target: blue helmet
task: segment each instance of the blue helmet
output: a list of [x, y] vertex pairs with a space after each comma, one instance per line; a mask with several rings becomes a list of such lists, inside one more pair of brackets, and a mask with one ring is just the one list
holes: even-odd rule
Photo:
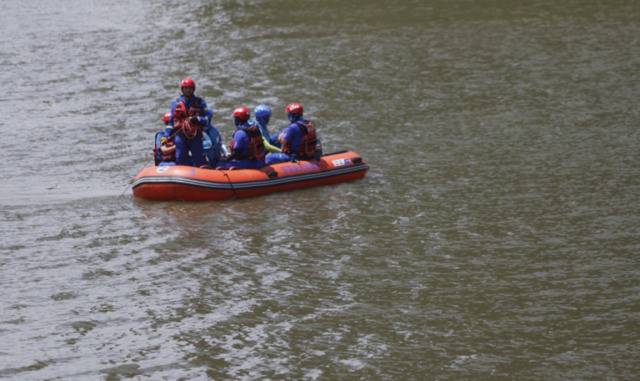
[[270, 107], [264, 104], [261, 104], [256, 107], [254, 111], [254, 115], [258, 118], [267, 118], [271, 116], [272, 115], [272, 111]]

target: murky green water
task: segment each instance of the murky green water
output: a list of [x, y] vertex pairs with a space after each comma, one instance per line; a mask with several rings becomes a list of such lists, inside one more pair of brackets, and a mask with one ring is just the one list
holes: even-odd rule
[[[640, 377], [640, 232], [639, 127], [640, 9], [634, 1], [438, 1], [368, 2], [218, 1], [30, 1], [4, 3], [0, 18], [0, 123], [5, 157], [0, 196], [0, 379], [31, 380], [203, 379], [518, 380], [632, 380]], [[275, 109], [273, 130], [285, 127], [284, 104], [300, 100], [317, 124], [326, 150], [355, 149], [372, 167], [364, 181], [223, 203], [150, 203], [132, 198], [128, 182], [150, 159], [152, 139], [183, 75], [196, 77], [199, 92], [215, 109], [214, 121], [228, 140], [231, 136], [230, 110], [240, 104], [270, 103]]]

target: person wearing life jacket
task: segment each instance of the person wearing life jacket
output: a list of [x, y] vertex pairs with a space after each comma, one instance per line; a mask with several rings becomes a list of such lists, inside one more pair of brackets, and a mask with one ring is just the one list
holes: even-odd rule
[[165, 137], [170, 140], [174, 141], [176, 148], [176, 163], [179, 165], [190, 165], [199, 167], [205, 165], [205, 158], [203, 150], [203, 129], [208, 125], [211, 115], [206, 115], [211, 112], [204, 99], [195, 95], [196, 83], [191, 77], [186, 77], [181, 81], [180, 86], [182, 94], [171, 103], [171, 115], [169, 123], [165, 131]]
[[[175, 165], [175, 152], [176, 150], [175, 145], [172, 140], [168, 140], [165, 136], [164, 130], [156, 133], [155, 138], [154, 155], [155, 165], [160, 166]], [[171, 112], [166, 112], [161, 120], [164, 122], [165, 128], [168, 126], [171, 116]]]
[[303, 118], [304, 109], [300, 103], [294, 102], [285, 107], [285, 111], [291, 124], [287, 127], [279, 134], [278, 138], [282, 148], [282, 153], [271, 153], [267, 156], [266, 163], [268, 165], [286, 161], [307, 160], [319, 159], [322, 153], [313, 123], [309, 120]]
[[279, 145], [277, 134], [271, 135], [269, 131], [268, 126], [272, 112], [271, 108], [267, 105], [261, 104], [254, 109], [255, 121], [249, 122], [252, 124], [256, 124], [258, 127], [263, 137], [265, 148], [268, 152], [281, 152]]
[[236, 130], [229, 144], [230, 157], [228, 161], [218, 165], [218, 169], [245, 168], [250, 168], [257, 169], [262, 168], [265, 164], [264, 160], [266, 153], [262, 136], [257, 125], [249, 123], [250, 113], [250, 109], [244, 105], [235, 109], [232, 114]]

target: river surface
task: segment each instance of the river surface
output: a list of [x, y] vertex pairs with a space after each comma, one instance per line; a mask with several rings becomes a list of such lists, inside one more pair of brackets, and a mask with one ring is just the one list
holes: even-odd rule
[[[637, 1], [551, 0], [315, 1], [24, 0], [3, 2], [0, 17], [0, 127], [4, 156], [0, 197], [0, 380], [278, 380], [640, 380], [640, 7]], [[354, 149], [372, 168], [362, 181], [250, 199], [207, 203], [149, 202], [133, 198], [129, 180], [150, 161], [153, 135], [162, 127], [161, 118], [186, 74], [195, 77], [198, 92], [215, 110], [214, 121], [228, 141], [232, 132], [229, 114], [236, 105], [267, 103], [274, 107], [272, 131], [285, 127], [284, 105], [299, 100], [316, 123], [326, 151]]]

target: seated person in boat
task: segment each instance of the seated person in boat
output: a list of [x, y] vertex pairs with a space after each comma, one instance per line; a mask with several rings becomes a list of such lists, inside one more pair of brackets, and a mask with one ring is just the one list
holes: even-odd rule
[[[159, 165], [163, 166], [170, 165], [175, 165], [175, 152], [176, 150], [175, 145], [172, 140], [168, 140], [165, 136], [165, 131], [161, 131], [155, 134], [154, 157], [155, 165]], [[168, 126], [171, 116], [171, 112], [166, 112], [162, 119], [164, 123], [165, 127]]]
[[199, 167], [205, 165], [205, 158], [203, 150], [203, 129], [207, 124], [211, 117], [206, 114], [210, 110], [203, 98], [195, 96], [195, 82], [191, 77], [187, 77], [181, 81], [180, 86], [182, 94], [175, 100], [171, 104], [171, 117], [168, 125], [165, 131], [165, 137], [175, 143], [176, 149], [176, 163], [179, 165], [191, 165]]
[[248, 168], [257, 169], [262, 168], [265, 164], [264, 160], [266, 153], [262, 136], [258, 127], [254, 124], [249, 124], [250, 113], [250, 109], [244, 105], [235, 109], [232, 115], [236, 130], [229, 145], [230, 155], [229, 160], [225, 163], [219, 163], [217, 169], [233, 169]]
[[261, 104], [254, 109], [255, 121], [248, 122], [251, 124], [256, 124], [258, 127], [262, 135], [265, 148], [268, 152], [281, 152], [279, 145], [277, 134], [271, 135], [269, 131], [268, 126], [272, 112], [271, 108], [267, 105]]
[[280, 133], [278, 138], [282, 149], [282, 153], [270, 153], [265, 160], [267, 165], [288, 161], [319, 159], [322, 154], [316, 134], [315, 127], [311, 121], [303, 118], [303, 106], [299, 103], [291, 103], [284, 109], [291, 124]]
[[228, 151], [225, 145], [223, 144], [221, 135], [219, 131], [211, 122], [213, 114], [213, 110], [209, 107], [206, 113], [207, 119], [207, 123], [204, 128], [203, 141], [203, 149], [207, 160], [210, 167], [215, 168], [218, 162], [221, 158], [221, 156], [228, 156]]

